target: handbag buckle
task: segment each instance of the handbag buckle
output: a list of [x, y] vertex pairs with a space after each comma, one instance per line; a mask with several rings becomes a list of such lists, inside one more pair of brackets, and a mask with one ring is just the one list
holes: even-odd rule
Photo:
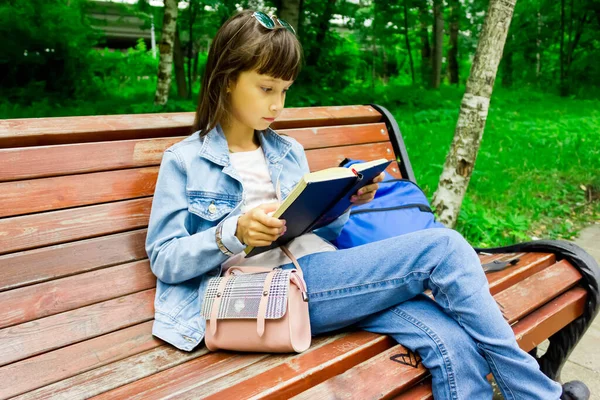
[[305, 302], [309, 302], [309, 300], [306, 292], [301, 292], [302, 294], [302, 300]]

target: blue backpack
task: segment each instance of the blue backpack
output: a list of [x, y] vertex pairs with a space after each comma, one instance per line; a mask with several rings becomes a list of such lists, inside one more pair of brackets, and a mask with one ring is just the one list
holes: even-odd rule
[[[379, 188], [373, 200], [366, 204], [352, 207], [350, 217], [339, 236], [333, 243], [340, 249], [344, 249], [382, 240], [407, 233], [430, 228], [444, 228], [444, 225], [436, 221], [426, 196], [416, 184], [406, 179], [396, 179], [386, 172], [384, 181], [379, 183]], [[340, 166], [348, 167], [363, 161], [345, 159]]]

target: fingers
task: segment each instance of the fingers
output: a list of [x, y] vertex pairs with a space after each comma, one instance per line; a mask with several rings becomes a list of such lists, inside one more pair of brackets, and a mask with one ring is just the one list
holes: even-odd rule
[[254, 246], [267, 246], [278, 239], [285, 231], [280, 234], [276, 234], [274, 235], [270, 234], [266, 234], [262, 232], [252, 230], [248, 232], [247, 239], [247, 243]]
[[374, 178], [372, 182], [377, 183], [377, 182], [381, 182], [383, 181], [385, 177], [385, 173], [384, 172], [380, 173], [376, 178]]
[[275, 218], [270, 215], [279, 207], [279, 203], [269, 203], [258, 206], [255, 210], [257, 211], [254, 214], [254, 219], [259, 222], [266, 227], [271, 228], [282, 228], [285, 224], [285, 220]]

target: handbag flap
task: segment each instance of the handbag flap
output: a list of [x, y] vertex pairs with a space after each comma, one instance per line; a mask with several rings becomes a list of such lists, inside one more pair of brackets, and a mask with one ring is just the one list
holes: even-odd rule
[[[263, 288], [265, 280], [269, 272], [260, 273], [231, 275], [221, 295], [221, 302], [216, 319], [240, 319], [245, 318], [254, 319], [258, 317], [259, 304], [263, 295]], [[276, 270], [270, 285], [265, 318], [270, 319], [278, 319], [284, 316], [287, 308], [288, 295], [292, 270]], [[201, 315], [206, 321], [210, 318], [213, 302], [217, 296], [218, 287], [223, 277], [210, 278], [203, 302]]]

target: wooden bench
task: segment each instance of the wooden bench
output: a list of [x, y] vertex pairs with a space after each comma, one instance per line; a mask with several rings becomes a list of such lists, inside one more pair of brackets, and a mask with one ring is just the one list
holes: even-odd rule
[[[209, 353], [202, 344], [192, 352], [180, 351], [151, 335], [156, 278], [151, 274], [144, 245], [155, 182], [163, 151], [189, 134], [194, 113], [175, 113], [10, 120], [0, 121], [0, 398], [30, 399], [39, 398], [161, 398], [165, 397], [230, 399], [251, 397], [264, 398], [380, 398], [419, 399], [432, 398], [428, 373], [415, 356], [386, 336], [354, 330], [315, 338], [310, 350], [298, 355], [242, 354], [227, 352]], [[523, 349], [531, 351], [547, 338], [578, 326], [579, 335], [566, 344], [551, 342], [548, 352], [553, 358], [544, 364], [548, 374], [556, 374], [596, 311], [597, 296], [591, 279], [570, 264], [549, 253], [481, 255], [482, 262], [520, 258], [518, 264], [502, 271], [488, 274], [491, 290]], [[375, 105], [286, 109], [272, 128], [298, 139], [305, 147], [311, 169], [316, 170], [337, 165], [345, 157], [367, 159], [398, 157], [389, 170], [394, 176], [415, 179], [396, 121], [386, 109]]]

